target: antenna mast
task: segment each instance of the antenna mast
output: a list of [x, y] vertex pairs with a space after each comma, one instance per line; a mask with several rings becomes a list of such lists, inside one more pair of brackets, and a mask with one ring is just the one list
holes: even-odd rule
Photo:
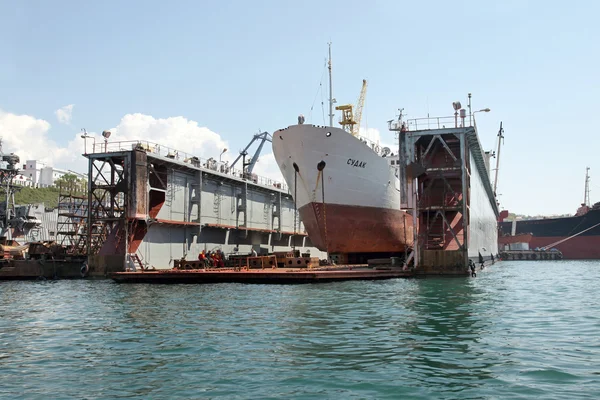
[[500, 128], [498, 134], [498, 144], [497, 155], [496, 166], [494, 184], [493, 191], [495, 196], [496, 194], [497, 185], [499, 169], [500, 156], [501, 144], [504, 138], [503, 133], [504, 131], [502, 125], [502, 121], [500, 124]]
[[333, 110], [333, 106], [332, 85], [332, 72], [331, 51], [331, 41], [329, 44], [328, 42], [329, 50], [328, 68], [329, 72], [329, 119], [330, 121], [329, 126], [333, 126], [333, 116], [334, 118]]
[[589, 173], [590, 167], [586, 167], [585, 189], [584, 200], [584, 205], [589, 206], [590, 196], [589, 197], [590, 192], [589, 185], [589, 179], [590, 181]]

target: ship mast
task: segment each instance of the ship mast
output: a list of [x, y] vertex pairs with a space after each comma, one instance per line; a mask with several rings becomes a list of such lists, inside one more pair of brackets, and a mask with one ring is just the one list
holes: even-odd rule
[[494, 184], [493, 191], [495, 196], [496, 194], [497, 185], [499, 169], [500, 156], [501, 144], [503, 140], [504, 136], [503, 135], [504, 130], [503, 132], [502, 121], [500, 124], [500, 128], [498, 134], [498, 145], [496, 163]]
[[329, 44], [328, 42], [329, 50], [328, 68], [329, 72], [329, 126], [333, 126], [333, 116], [334, 118], [333, 110], [333, 106], [332, 85], [332, 72], [331, 51], [331, 41]]
[[585, 189], [584, 198], [584, 204], [585, 206], [589, 206], [589, 191], [590, 193], [589, 184], [589, 178], [590, 180], [589, 173], [590, 167], [586, 167]]

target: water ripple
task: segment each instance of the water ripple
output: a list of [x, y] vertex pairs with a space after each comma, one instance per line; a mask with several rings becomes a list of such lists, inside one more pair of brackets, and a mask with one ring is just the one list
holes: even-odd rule
[[504, 262], [483, 271], [475, 278], [395, 280], [374, 282], [352, 282], [297, 286], [221, 284], [213, 285], [120, 285], [107, 281], [0, 282], [0, 351], [1, 397], [34, 399], [61, 398], [107, 399], [112, 398], [296, 398], [448, 398], [465, 399], [512, 398], [594, 398], [600, 391], [599, 299], [600, 273], [598, 262]]

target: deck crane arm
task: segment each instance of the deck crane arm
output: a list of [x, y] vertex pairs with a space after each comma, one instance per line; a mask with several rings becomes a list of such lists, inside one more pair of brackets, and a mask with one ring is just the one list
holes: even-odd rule
[[358, 137], [361, 124], [361, 121], [366, 94], [367, 88], [367, 80], [363, 79], [360, 95], [357, 102], [354, 121], [355, 121], [352, 130], [352, 134]]
[[252, 158], [248, 164], [245, 172], [252, 173], [252, 171], [257, 162], [265, 142], [266, 141], [272, 142], [272, 136], [267, 132], [260, 132], [262, 133], [255, 134], [253, 138], [247, 146], [241, 151], [239, 156], [234, 160], [230, 167], [233, 168], [239, 160], [249, 153], [246, 152], [252, 145], [256, 140], [260, 140], [260, 143]]

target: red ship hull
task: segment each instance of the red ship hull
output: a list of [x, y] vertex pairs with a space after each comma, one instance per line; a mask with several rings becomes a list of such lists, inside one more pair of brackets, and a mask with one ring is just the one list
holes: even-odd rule
[[334, 253], [367, 253], [400, 252], [405, 250], [407, 245], [411, 245], [413, 240], [413, 227], [412, 216], [400, 210], [331, 204], [309, 203], [299, 209], [301, 219], [312, 242], [319, 250]]
[[[563, 255], [563, 259], [600, 259], [600, 236], [578, 236], [552, 247], [561, 251]], [[565, 239], [565, 237], [532, 237], [529, 243], [529, 248], [531, 249], [540, 248], [559, 241]]]

